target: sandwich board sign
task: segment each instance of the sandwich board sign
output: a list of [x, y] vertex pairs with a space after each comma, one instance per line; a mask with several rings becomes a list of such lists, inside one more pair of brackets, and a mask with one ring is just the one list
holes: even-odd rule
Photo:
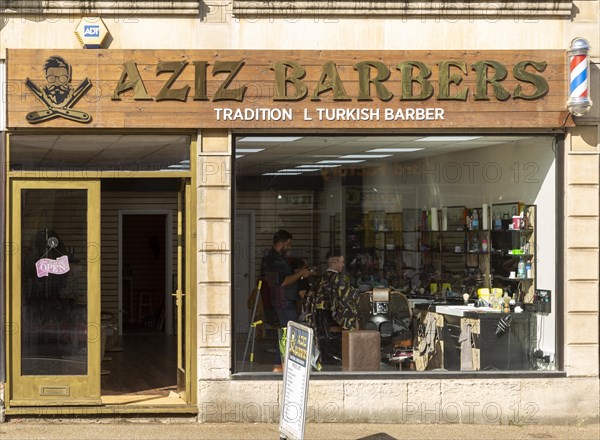
[[303, 325], [290, 321], [287, 328], [287, 334], [283, 380], [283, 389], [281, 402], [279, 431], [281, 438], [293, 440], [303, 440], [307, 407], [313, 339], [313, 330]]

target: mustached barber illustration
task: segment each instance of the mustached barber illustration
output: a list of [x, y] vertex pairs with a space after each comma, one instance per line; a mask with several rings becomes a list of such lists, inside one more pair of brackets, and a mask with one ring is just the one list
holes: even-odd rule
[[71, 79], [71, 66], [62, 57], [54, 56], [47, 59], [44, 65], [45, 78], [48, 84], [42, 89], [53, 104], [60, 106], [67, 98], [72, 90], [70, 83]]
[[59, 56], [52, 56], [45, 60], [43, 68], [46, 81], [46, 85], [41, 88], [27, 77], [26, 84], [36, 97], [46, 105], [47, 110], [34, 111], [27, 114], [26, 119], [31, 123], [37, 123], [58, 117], [77, 122], [87, 123], [91, 121], [91, 116], [87, 113], [71, 109], [75, 104], [87, 91], [92, 85], [91, 81], [87, 78], [83, 81], [74, 89], [71, 87], [72, 71], [71, 65], [63, 58]]

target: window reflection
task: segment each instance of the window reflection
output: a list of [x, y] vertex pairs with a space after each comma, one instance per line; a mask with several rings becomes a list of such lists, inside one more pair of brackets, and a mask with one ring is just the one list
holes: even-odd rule
[[[537, 289], [555, 290], [555, 162], [554, 139], [549, 136], [327, 136], [263, 137], [252, 140], [247, 136], [236, 140], [236, 151], [243, 151], [236, 160], [236, 242], [234, 248], [235, 287], [234, 302], [236, 371], [271, 371], [277, 361], [277, 341], [281, 318], [273, 304], [282, 284], [265, 279], [263, 257], [273, 246], [274, 233], [284, 229], [293, 235], [291, 246], [282, 256], [289, 261], [291, 275], [294, 261], [303, 260], [317, 268], [317, 275], [307, 278], [309, 291], [319, 292], [319, 283], [328, 268], [327, 253], [339, 248], [345, 259], [344, 272], [356, 298], [356, 312], [360, 330], [374, 331], [379, 338], [368, 343], [379, 347], [369, 370], [409, 371], [532, 370], [553, 368], [551, 362], [542, 363], [533, 354], [538, 350], [555, 355], [554, 314], [551, 307], [541, 308], [535, 299]], [[358, 371], [365, 367], [348, 365], [352, 341], [342, 344], [343, 326], [330, 314], [307, 320], [306, 299], [298, 301], [294, 318], [313, 326], [323, 355], [319, 360], [321, 371]], [[251, 323], [259, 321], [252, 366], [243, 351], [252, 338]], [[259, 280], [263, 281], [259, 302], [247, 299]], [[512, 216], [525, 219], [513, 228]], [[246, 261], [249, 257], [249, 277], [244, 277]]]
[[87, 308], [87, 195], [85, 190], [48, 190], [28, 189], [22, 191], [22, 209], [21, 232], [22, 236], [21, 321], [22, 325], [21, 348], [22, 375], [87, 375], [88, 335]]

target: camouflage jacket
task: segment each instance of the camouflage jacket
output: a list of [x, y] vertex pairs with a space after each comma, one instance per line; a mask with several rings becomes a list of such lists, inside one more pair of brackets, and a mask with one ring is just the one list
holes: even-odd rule
[[310, 326], [314, 327], [315, 323], [315, 310], [331, 310], [332, 316], [337, 323], [345, 329], [349, 330], [357, 328], [357, 317], [358, 309], [357, 305], [358, 297], [358, 291], [350, 282], [349, 277], [343, 274], [328, 270], [318, 280], [313, 291], [306, 295], [305, 300], [305, 306], [307, 313], [307, 320]]

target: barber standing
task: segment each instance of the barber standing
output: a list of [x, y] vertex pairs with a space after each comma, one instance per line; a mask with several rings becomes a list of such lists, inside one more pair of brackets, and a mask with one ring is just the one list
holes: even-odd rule
[[[307, 268], [302, 268], [294, 273], [291, 267], [287, 255], [287, 251], [292, 247], [292, 234], [283, 229], [276, 232], [273, 237], [273, 244], [262, 260], [262, 274], [269, 286], [271, 294], [271, 302], [277, 314], [281, 328], [287, 327], [289, 321], [297, 321], [298, 317], [296, 305], [298, 300], [300, 299], [298, 281], [307, 278], [312, 277], [313, 273]], [[282, 371], [279, 350], [277, 350], [277, 355], [276, 364], [273, 369], [274, 372]]]

